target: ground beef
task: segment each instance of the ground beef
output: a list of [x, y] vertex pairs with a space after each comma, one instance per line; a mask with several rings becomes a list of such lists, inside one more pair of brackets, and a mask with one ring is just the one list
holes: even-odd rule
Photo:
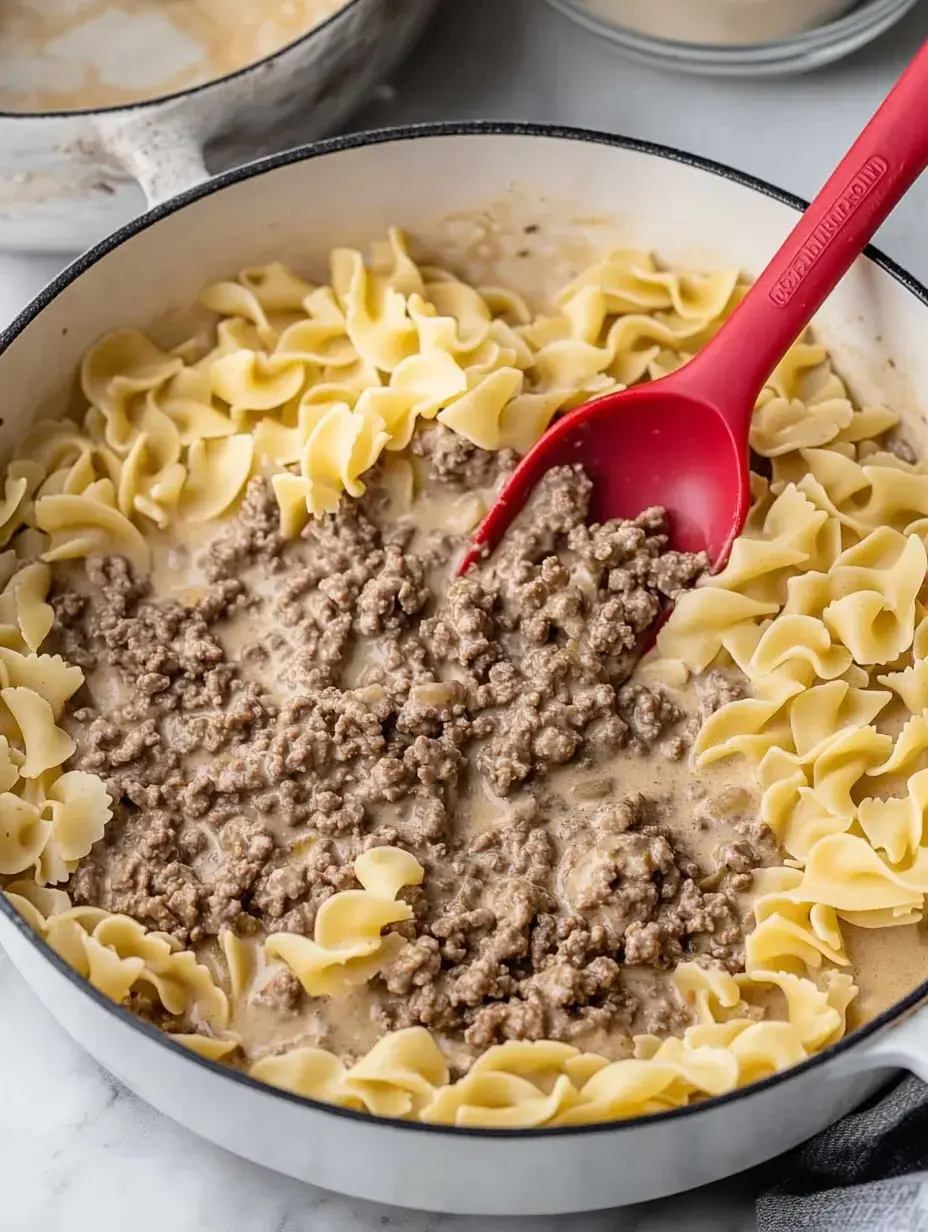
[[414, 555], [405, 553], [396, 545], [390, 545], [385, 550], [383, 564], [377, 575], [369, 578], [361, 589], [357, 604], [357, 628], [361, 634], [374, 635], [409, 623], [411, 618], [421, 611], [430, 594], [424, 580], [425, 572], [421, 561]]
[[722, 671], [711, 671], [700, 681], [699, 690], [702, 715], [706, 718], [729, 703], [743, 698], [745, 694], [741, 680]]
[[[58, 630], [67, 632], [62, 649], [67, 656], [72, 644], [79, 643], [78, 657], [86, 670], [101, 664], [131, 684], [134, 697], [123, 709], [122, 721], [149, 722], [151, 712], [180, 709], [189, 711], [207, 706], [219, 709], [227, 702], [234, 673], [221, 646], [210, 633], [210, 625], [234, 612], [245, 588], [232, 579], [217, 583], [191, 608], [169, 600], [150, 600], [148, 584], [135, 581], [127, 561], [117, 557], [88, 559], [86, 579], [94, 598], [88, 605], [68, 591], [57, 597]], [[136, 758], [125, 754], [121, 764]]]
[[665, 600], [693, 581], [706, 564], [704, 557], [667, 551], [666, 525], [661, 511], [652, 509], [633, 520], [587, 525], [590, 483], [578, 466], [551, 471], [493, 559], [450, 586], [435, 616], [423, 622], [423, 637], [437, 659], [449, 659], [468, 672], [471, 706], [482, 711], [481, 733], [491, 737], [478, 754], [478, 766], [496, 792], [504, 795], [580, 753], [596, 755], [612, 752], [630, 738], [636, 748], [649, 747], [682, 716], [661, 693], [637, 685], [622, 691], [639, 653], [642, 638], [655, 621]]
[[300, 1009], [304, 995], [302, 987], [297, 979], [288, 969], [284, 968], [274, 974], [264, 986], [253, 995], [255, 1004], [264, 1005], [285, 1015], [294, 1015]]
[[905, 463], [914, 465], [919, 461], [917, 452], [906, 438], [901, 429], [897, 427], [889, 432], [884, 439], [883, 447]]
[[[409, 848], [427, 869], [423, 886], [402, 891], [414, 918], [394, 928], [403, 944], [369, 988], [374, 1019], [382, 1030], [421, 1023], [474, 1051], [505, 1039], [614, 1037], [619, 1056], [631, 1029], [678, 1029], [686, 1017], [665, 976], [682, 957], [737, 967], [744, 927], [737, 897], [761, 857], [749, 835], [733, 832], [715, 867], [701, 868], [660, 821], [667, 802], [604, 779], [593, 802], [572, 800], [557, 775], [611, 766], [623, 750], [635, 765], [685, 746], [685, 718], [664, 690], [628, 679], [647, 636], [664, 607], [705, 568], [705, 558], [671, 551], [662, 510], [600, 524], [588, 523], [590, 482], [577, 466], [551, 471], [495, 555], [450, 582], [449, 563], [463, 541], [384, 518], [389, 501], [375, 471], [363, 501], [348, 501], [285, 544], [268, 482], [251, 480], [239, 514], [205, 552], [206, 587], [193, 605], [155, 598], [117, 557], [89, 561], [86, 584], [53, 595], [59, 648], [87, 671], [88, 682], [65, 720], [79, 745], [74, 764], [103, 775], [115, 799], [115, 820], [70, 881], [73, 899], [128, 914], [189, 944], [206, 943], [227, 927], [246, 937], [284, 931], [311, 937], [320, 906], [338, 891], [357, 887], [352, 862], [367, 847], [391, 843]], [[514, 459], [482, 451], [439, 426], [417, 435], [414, 446], [434, 490], [468, 490], [498, 482]], [[305, 1011], [302, 989], [288, 971], [279, 971], [254, 994], [255, 1002], [292, 1017]], [[710, 678], [702, 704], [717, 705], [734, 684]], [[103, 677], [120, 685], [120, 704], [101, 703]], [[710, 824], [707, 800], [693, 800], [694, 825]], [[626, 976], [633, 969], [652, 981], [647, 997]], [[477, 806], [491, 809], [484, 824], [466, 823]]]
[[214, 541], [207, 553], [206, 568], [208, 576], [214, 580], [224, 580], [237, 577], [243, 567], [258, 559], [273, 562], [281, 556], [286, 542], [280, 531], [278, 506], [270, 485], [262, 480], [253, 480], [247, 487], [240, 512], [227, 531]]
[[389, 992], [402, 996], [408, 995], [412, 990], [434, 982], [441, 969], [441, 957], [438, 940], [430, 936], [424, 935], [417, 938], [415, 942], [409, 943], [396, 959], [385, 967], [380, 977]]
[[462, 490], [470, 490], [493, 485], [501, 474], [512, 470], [518, 460], [512, 451], [491, 452], [481, 449], [468, 440], [440, 424], [436, 425], [416, 435], [413, 441], [414, 452], [428, 460], [430, 480], [439, 485]]
[[629, 730], [638, 750], [646, 750], [656, 743], [667, 730], [680, 721], [683, 712], [660, 690], [638, 683], [629, 683], [620, 690], [618, 697], [618, 710]]

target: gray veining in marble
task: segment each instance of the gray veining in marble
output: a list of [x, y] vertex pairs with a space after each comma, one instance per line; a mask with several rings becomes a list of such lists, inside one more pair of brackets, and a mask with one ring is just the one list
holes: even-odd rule
[[337, 1232], [350, 1228], [359, 1232], [486, 1232], [664, 1232], [685, 1227], [690, 1232], [740, 1232], [749, 1226], [751, 1187], [731, 1183], [687, 1196], [618, 1213], [526, 1220], [469, 1219], [407, 1212], [344, 1199], [251, 1165], [197, 1138], [148, 1108], [82, 1053], [38, 1002], [7, 960], [0, 953], [0, 1175], [5, 1196], [0, 1207], [0, 1232], [164, 1232]]

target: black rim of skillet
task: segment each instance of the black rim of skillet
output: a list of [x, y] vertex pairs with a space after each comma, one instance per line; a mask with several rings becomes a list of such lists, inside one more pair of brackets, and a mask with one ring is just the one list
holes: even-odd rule
[[[0, 357], [51, 302], [98, 261], [158, 221], [223, 188], [294, 163], [365, 146], [438, 137], [491, 135], [540, 137], [599, 144], [677, 162], [737, 183], [801, 213], [809, 203], [764, 181], [711, 160], [670, 147], [592, 130], [522, 122], [475, 121], [421, 124], [356, 133], [325, 140], [251, 162], [193, 187], [127, 224], [75, 260], [36, 297], [0, 335]], [[795, 1066], [747, 1086], [679, 1108], [643, 1117], [560, 1128], [501, 1129], [446, 1126], [381, 1117], [332, 1105], [264, 1084], [241, 1071], [201, 1057], [105, 997], [58, 956], [24, 921], [2, 893], [0, 910], [41, 955], [82, 992], [136, 1031], [192, 1063], [265, 1095], [370, 1126], [380, 1124], [417, 1133], [516, 1139], [625, 1132], [652, 1125], [692, 1117], [801, 1076], [868, 1039], [915, 1008], [928, 996], [928, 980], [875, 1018], [832, 1045]], [[928, 288], [871, 245], [864, 254], [928, 308]]]
[[163, 94], [157, 94], [130, 102], [93, 108], [82, 108], [70, 110], [32, 111], [11, 112], [0, 109], [0, 119], [63, 119], [153, 109], [159, 105], [205, 93], [212, 88], [244, 77], [267, 66], [297, 46], [319, 35], [352, 10], [361, 4], [363, 0], [345, 0], [342, 6], [316, 25], [310, 28], [296, 38], [257, 60], [250, 61], [239, 68], [218, 77], [209, 78], [187, 88]]

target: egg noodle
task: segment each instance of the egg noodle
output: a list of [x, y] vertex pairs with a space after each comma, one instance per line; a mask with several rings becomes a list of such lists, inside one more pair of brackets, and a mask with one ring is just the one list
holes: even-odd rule
[[[525, 450], [558, 414], [600, 394], [674, 370], [708, 340], [744, 294], [737, 272], [668, 273], [644, 252], [615, 251], [564, 288], [550, 315], [533, 316], [520, 296], [496, 287], [472, 288], [443, 269], [415, 264], [395, 230], [367, 262], [352, 249], [332, 252], [330, 285], [314, 286], [275, 263], [207, 288], [202, 303], [220, 317], [209, 349], [192, 341], [166, 352], [135, 330], [110, 334], [87, 352], [80, 373], [87, 409], [82, 421], [44, 420], [32, 428], [7, 470], [0, 515], [0, 868], [9, 902], [64, 960], [117, 1004], [141, 985], [194, 1030], [173, 1037], [205, 1058], [243, 1064], [229, 1009], [248, 992], [250, 953], [231, 931], [220, 933], [226, 986], [173, 938], [95, 907], [73, 906], [63, 886], [112, 818], [112, 801], [97, 775], [62, 769], [76, 746], [57, 722], [84, 679], [81, 669], [40, 650], [55, 621], [48, 597], [55, 563], [101, 554], [123, 554], [141, 574], [152, 563], [146, 529], [227, 516], [253, 473], [270, 475], [287, 536], [365, 490], [364, 475], [385, 452], [403, 451], [422, 422], [436, 419], [482, 448]], [[754, 872], [753, 926], [741, 975], [687, 961], [672, 979], [693, 1020], [680, 1038], [634, 1037], [632, 1057], [614, 1062], [557, 1042], [510, 1042], [487, 1049], [457, 1082], [434, 1038], [421, 1026], [389, 1033], [352, 1066], [319, 1047], [300, 1047], [252, 1061], [247, 1072], [285, 1090], [375, 1114], [457, 1126], [563, 1126], [642, 1115], [731, 1090], [797, 1063], [841, 1038], [855, 993], [842, 927], [884, 928], [920, 921], [928, 884], [928, 596], [928, 466], [902, 460], [882, 442], [899, 418], [883, 407], [856, 407], [821, 346], [803, 338], [779, 365], [758, 401], [750, 442], [771, 476], [753, 475], [753, 509], [724, 571], [683, 595], [642, 670], [679, 688], [712, 667], [738, 668], [750, 692], [707, 718], [693, 746], [694, 770], [722, 758], [742, 758], [761, 795], [761, 815], [781, 845], [786, 863]], [[424, 879], [418, 860], [396, 847], [374, 847], [355, 860], [358, 889], [334, 893], [318, 912], [313, 939], [280, 932], [264, 940], [264, 956], [291, 969], [309, 997], [336, 996], [376, 975], [403, 942], [390, 928], [414, 915], [399, 891]], [[762, 1018], [756, 1006], [774, 988], [786, 1013]], [[902, 708], [909, 717], [892, 733], [879, 727], [880, 715]]]

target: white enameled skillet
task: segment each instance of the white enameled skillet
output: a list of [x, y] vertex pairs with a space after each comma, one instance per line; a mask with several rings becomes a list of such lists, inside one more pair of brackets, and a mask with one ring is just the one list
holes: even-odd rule
[[[480, 283], [493, 281], [539, 296], [607, 246], [654, 248], [666, 260], [707, 267], [733, 264], [758, 271], [792, 225], [803, 202], [738, 172], [679, 152], [588, 131], [487, 123], [392, 130], [337, 139], [246, 166], [183, 192], [128, 225], [68, 268], [0, 338], [0, 386], [4, 391], [0, 454], [5, 457], [34, 417], [67, 405], [81, 351], [108, 329], [152, 326], [165, 342], [182, 335], [181, 317], [206, 282], [271, 259], [289, 260], [310, 277], [324, 278], [326, 254], [333, 245], [364, 245], [394, 223], [405, 228], [438, 259]], [[641, 1120], [554, 1131], [455, 1130], [379, 1120], [282, 1093], [192, 1055], [89, 988], [28, 929], [0, 895], [0, 940], [12, 961], [65, 1029], [102, 1064], [142, 1098], [194, 1131], [249, 1159], [299, 1178], [358, 1197], [438, 1211], [484, 1214], [550, 1214], [631, 1203], [700, 1185], [749, 1167], [791, 1147], [853, 1109], [901, 1067], [928, 1078], [928, 981], [846, 1040], [790, 1071], [719, 1099]], [[928, 290], [875, 250], [862, 257], [817, 318], [817, 330], [860, 398], [885, 401], [905, 414], [911, 438], [928, 448], [919, 390], [928, 390]]]

